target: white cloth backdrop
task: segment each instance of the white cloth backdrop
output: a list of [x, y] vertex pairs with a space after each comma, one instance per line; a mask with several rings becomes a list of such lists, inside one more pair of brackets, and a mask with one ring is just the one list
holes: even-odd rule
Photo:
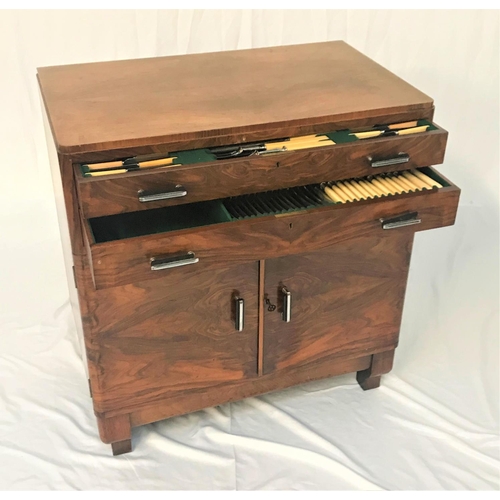
[[[499, 489], [499, 395], [498, 297], [499, 50], [498, 11], [122, 11], [0, 11], [0, 152], [1, 158], [0, 233], [0, 489]], [[134, 453], [114, 459], [99, 440], [70, 309], [36, 80], [36, 67], [41, 66], [247, 48], [338, 39], [346, 41], [435, 99], [435, 120], [450, 132], [446, 160], [440, 170], [463, 189], [456, 226], [416, 234], [400, 340], [393, 372], [384, 377], [381, 389], [363, 393], [350, 375], [183, 416], [134, 430]]]

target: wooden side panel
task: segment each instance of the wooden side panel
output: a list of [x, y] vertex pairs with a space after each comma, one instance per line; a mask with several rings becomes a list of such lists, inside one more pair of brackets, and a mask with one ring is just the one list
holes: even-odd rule
[[[369, 158], [384, 159], [397, 157], [402, 151], [410, 156], [410, 162], [398, 165], [376, 168], [377, 173], [434, 165], [443, 163], [448, 132], [441, 129], [422, 134], [389, 137], [348, 143], [310, 150], [251, 157], [156, 170], [145, 170], [105, 177], [83, 178], [79, 165], [75, 167], [81, 206], [86, 218], [208, 200], [341, 179], [371, 175], [376, 171], [371, 167]], [[163, 192], [168, 191], [180, 183], [189, 193], [184, 197], [154, 202], [142, 203], [138, 200], [138, 191]]]
[[[71, 163], [68, 158], [58, 155], [54, 144], [46, 111], [42, 104], [42, 110], [45, 135], [49, 159], [53, 189], [60, 233], [70, 301], [75, 322], [81, 353], [85, 357], [85, 345], [83, 328], [79, 305], [78, 292], [76, 288], [78, 261], [83, 253], [81, 228], [79, 218], [79, 211]], [[84, 363], [85, 369], [88, 377], [87, 363]]]
[[[162, 279], [115, 288], [93, 294], [91, 316], [95, 333], [93, 341], [98, 352], [95, 361], [97, 368], [96, 380], [92, 380], [95, 411], [104, 412], [129, 405], [132, 400], [135, 405], [155, 400], [167, 391], [173, 393], [206, 388], [223, 383], [257, 377], [258, 311], [258, 262], [212, 270], [194, 265], [157, 272], [164, 274]], [[237, 331], [235, 325], [235, 296], [243, 298], [245, 302], [245, 323], [243, 331]]]
[[58, 218], [65, 259], [67, 255], [81, 255], [85, 253], [83, 245], [78, 201], [74, 175], [71, 158], [57, 153], [49, 123], [46, 108], [42, 105], [43, 118], [45, 135], [51, 171], [52, 182], [54, 190], [55, 199]]
[[[270, 301], [278, 306], [275, 311], [265, 311], [264, 362], [264, 374], [302, 365], [329, 364], [333, 354], [358, 356], [397, 345], [413, 239], [413, 234], [382, 231], [373, 235], [352, 239], [321, 252], [285, 257], [266, 261], [266, 273], [265, 292]], [[283, 319], [283, 286], [292, 293], [291, 321], [286, 323]]]

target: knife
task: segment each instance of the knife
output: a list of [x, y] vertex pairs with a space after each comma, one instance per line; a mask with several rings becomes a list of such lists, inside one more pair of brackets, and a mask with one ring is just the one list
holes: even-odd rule
[[406, 135], [414, 134], [424, 132], [429, 128], [429, 125], [424, 125], [422, 126], [414, 127], [410, 128], [395, 130], [373, 130], [362, 132], [356, 132], [348, 134], [353, 135], [360, 139], [365, 139], [379, 137], [383, 136]]
[[176, 157], [167, 157], [168, 153], [153, 153], [155, 154], [140, 155], [122, 160], [89, 164], [81, 165], [87, 168], [91, 171], [110, 169], [122, 167], [131, 168], [129, 167], [145, 168], [149, 166], [155, 166], [172, 163]]
[[84, 172], [83, 177], [90, 177], [105, 176], [117, 174], [127, 173], [131, 172], [136, 171], [142, 168], [152, 168], [156, 167], [160, 169], [164, 167], [172, 167], [179, 166], [183, 165], [179, 163], [173, 164], [163, 164], [159, 165], [142, 166], [132, 165], [125, 165], [126, 168], [112, 168], [103, 170], [99, 170]]
[[216, 155], [216, 159], [225, 159], [233, 157], [249, 156], [252, 154], [263, 154], [276, 153], [329, 145], [336, 144], [325, 135], [317, 136], [304, 136], [285, 139], [271, 140], [265, 142], [210, 148], [210, 152]]

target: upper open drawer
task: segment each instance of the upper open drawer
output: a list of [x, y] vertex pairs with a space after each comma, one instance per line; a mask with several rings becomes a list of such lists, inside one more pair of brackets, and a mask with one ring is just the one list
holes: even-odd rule
[[147, 211], [94, 218], [84, 221], [89, 258], [96, 288], [104, 288], [163, 277], [166, 273], [183, 271], [175, 268], [193, 264], [200, 268], [225, 265], [229, 262], [244, 262], [318, 250], [347, 239], [390, 229], [401, 231], [418, 231], [454, 224], [460, 190], [432, 168], [423, 168], [415, 172], [431, 183], [425, 187], [408, 172], [354, 179], [347, 182], [328, 182], [256, 194], [163, 208]]
[[[412, 134], [390, 135], [359, 139], [356, 131], [339, 131], [326, 134], [328, 140], [315, 144], [302, 143], [286, 150], [269, 154], [254, 154], [249, 156], [219, 159], [208, 149], [172, 153], [175, 163], [183, 164], [156, 168], [139, 168], [128, 171], [124, 169], [89, 175], [89, 170], [75, 164], [75, 174], [80, 205], [85, 218], [95, 217], [189, 203], [321, 182], [325, 179], [337, 180], [365, 176], [376, 173], [440, 164], [444, 158], [447, 136], [447, 132], [435, 124], [419, 121], [417, 125], [428, 124], [426, 131]], [[273, 149], [272, 142], [267, 149]]]

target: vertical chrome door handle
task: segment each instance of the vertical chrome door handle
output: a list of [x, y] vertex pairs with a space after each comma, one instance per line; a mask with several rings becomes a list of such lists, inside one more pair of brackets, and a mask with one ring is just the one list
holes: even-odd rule
[[290, 291], [284, 286], [280, 289], [283, 295], [283, 310], [282, 317], [285, 322], [290, 322], [291, 320], [292, 295]]
[[235, 327], [237, 331], [243, 331], [244, 327], [244, 299], [236, 296], [235, 301], [236, 305], [235, 316]]

